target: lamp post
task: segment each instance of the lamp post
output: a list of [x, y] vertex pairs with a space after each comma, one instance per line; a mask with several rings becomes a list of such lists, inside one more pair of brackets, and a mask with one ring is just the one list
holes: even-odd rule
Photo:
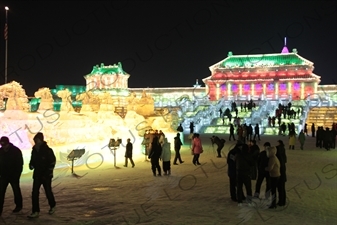
[[8, 14], [9, 8], [6, 6], [5, 5], [6, 15], [5, 26], [4, 30], [5, 46], [5, 85], [7, 82], [7, 63], [8, 47]]

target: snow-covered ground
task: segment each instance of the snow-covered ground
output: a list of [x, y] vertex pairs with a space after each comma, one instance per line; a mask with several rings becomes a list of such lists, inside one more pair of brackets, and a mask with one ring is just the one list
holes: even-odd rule
[[[57, 209], [54, 215], [48, 215], [48, 205], [42, 189], [40, 198], [41, 206], [40, 218], [28, 220], [27, 216], [31, 211], [31, 203], [30, 199], [32, 183], [31, 173], [22, 175], [21, 186], [24, 202], [24, 209], [16, 215], [11, 212], [14, 208], [12, 189], [8, 187], [2, 216], [0, 224], [48, 224], [57, 225], [61, 224], [78, 225], [118, 225], [147, 224], [160, 225], [235, 224], [337, 224], [337, 197], [336, 193], [337, 181], [337, 150], [328, 151], [314, 147], [314, 138], [308, 137], [304, 150], [287, 150], [288, 161], [287, 166], [287, 174], [288, 180], [286, 184], [287, 196], [287, 206], [272, 210], [266, 208], [267, 202], [263, 200], [254, 200], [256, 204], [252, 207], [244, 206], [240, 207], [230, 199], [227, 171], [226, 158], [216, 158], [215, 150], [210, 144], [209, 136], [201, 135], [205, 151], [200, 158], [201, 166], [193, 166], [188, 141], [186, 141], [182, 151], [183, 164], [172, 165], [172, 176], [153, 177], [150, 168], [150, 163], [145, 161], [143, 155], [135, 154], [135, 168], [123, 168], [123, 160], [124, 148], [117, 150], [117, 168], [114, 167], [114, 159], [108, 149], [101, 153], [86, 155], [78, 161], [75, 170], [77, 177], [71, 175], [70, 166], [62, 167], [55, 170], [55, 178], [53, 182], [53, 189], [57, 203]], [[287, 144], [286, 137], [278, 136], [263, 136], [260, 145], [261, 149], [265, 140], [275, 144], [278, 139], [282, 139]], [[222, 153], [226, 155], [234, 142], [227, 141]], [[139, 146], [134, 145], [134, 152], [140, 152]], [[253, 193], [255, 188], [255, 181], [252, 181]], [[171, 164], [175, 155], [173, 150]], [[59, 165], [66, 162], [58, 161]], [[25, 161], [25, 167], [29, 162]]]

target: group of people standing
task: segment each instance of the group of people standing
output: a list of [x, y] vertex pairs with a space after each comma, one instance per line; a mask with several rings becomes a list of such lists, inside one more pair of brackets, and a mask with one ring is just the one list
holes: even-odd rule
[[326, 126], [325, 130], [323, 126], [319, 126], [317, 127], [316, 136], [314, 133], [313, 137], [316, 137], [316, 147], [322, 148], [322, 147], [326, 149], [328, 151], [331, 149], [335, 149], [336, 145], [337, 128], [337, 124], [333, 123], [331, 129], [327, 127]]
[[[50, 207], [49, 214], [53, 214], [55, 211], [56, 202], [52, 190], [52, 185], [53, 171], [55, 166], [56, 160], [53, 150], [49, 147], [44, 139], [43, 133], [38, 132], [33, 139], [35, 144], [34, 145], [31, 154], [31, 158], [29, 164], [29, 169], [34, 170], [33, 175], [32, 200], [32, 213], [27, 217], [34, 218], [38, 217], [40, 212], [39, 201], [39, 191], [42, 184]], [[2, 213], [6, 191], [9, 184], [11, 185], [14, 196], [14, 201], [16, 206], [12, 212], [17, 213], [21, 211], [23, 207], [23, 200], [20, 185], [20, 179], [23, 169], [24, 162], [21, 150], [10, 142], [9, 137], [3, 136], [0, 140], [1, 147], [0, 150], [0, 217]]]
[[[167, 138], [164, 138], [164, 141], [160, 142], [160, 136], [154, 136], [150, 145], [149, 146], [149, 153], [148, 158], [151, 162], [151, 169], [154, 176], [161, 176], [162, 174], [161, 167], [159, 162], [161, 159], [164, 175], [171, 175], [171, 156], [170, 143], [168, 143]], [[192, 163], [197, 166], [197, 165], [201, 165], [199, 161], [200, 154], [203, 153], [203, 149], [199, 133], [194, 133], [192, 137], [191, 144], [191, 153], [193, 156]], [[180, 133], [178, 133], [174, 139], [174, 143], [175, 157], [172, 165], [178, 165], [178, 160], [180, 164], [185, 163], [181, 158], [180, 151], [182, 144], [180, 137]]]
[[170, 175], [171, 173], [171, 155], [170, 144], [165, 136], [166, 135], [162, 132], [161, 132], [157, 134], [155, 133], [152, 137], [152, 141], [148, 144], [147, 149], [149, 153], [148, 154], [148, 159], [150, 159], [151, 163], [151, 169], [154, 177], [155, 176], [161, 176], [162, 174], [161, 167], [159, 162], [161, 159], [164, 173], [164, 175]]
[[[263, 180], [266, 180], [265, 198], [271, 200], [270, 209], [274, 209], [277, 205], [282, 206], [286, 206], [286, 198], [285, 183], [287, 179], [286, 176], [286, 165], [287, 159], [284, 144], [282, 140], [279, 140], [276, 146], [272, 147], [270, 143], [266, 142], [264, 145], [264, 149], [261, 151], [255, 140], [251, 140], [249, 144], [246, 144], [241, 141], [238, 141], [234, 148], [230, 150], [227, 156], [228, 172], [230, 187], [230, 191], [231, 199], [236, 202], [238, 202], [240, 207], [245, 199], [249, 205], [252, 204], [253, 197], [260, 198], [260, 191]], [[256, 180], [255, 191], [254, 196], [252, 190], [252, 180]], [[246, 192], [246, 198], [242, 187], [245, 186]], [[278, 193], [278, 202], [276, 202], [277, 198], [276, 190]]]
[[[245, 124], [241, 124], [243, 125], [238, 125], [236, 131], [237, 139], [245, 143], [247, 141], [254, 140], [257, 138], [259, 141], [260, 139], [260, 128], [258, 124], [255, 125], [253, 129], [253, 127], [251, 124], [247, 125]], [[230, 142], [233, 137], [234, 142], [236, 140], [235, 137], [235, 128], [233, 124], [230, 124], [229, 133], [230, 133], [229, 138], [229, 140]]]

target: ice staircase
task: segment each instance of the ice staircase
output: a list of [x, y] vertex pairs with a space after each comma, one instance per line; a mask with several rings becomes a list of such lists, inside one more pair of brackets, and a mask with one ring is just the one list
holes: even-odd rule
[[[305, 121], [307, 116], [307, 111], [305, 103], [302, 101], [292, 101], [292, 105], [291, 109], [293, 109], [296, 113], [300, 107], [301, 113], [302, 114], [296, 116], [295, 118], [288, 118], [288, 116], [287, 115], [285, 119], [282, 114], [281, 118], [281, 124], [284, 122], [287, 126], [287, 130], [288, 128], [288, 124], [290, 123], [294, 123], [296, 132], [298, 134], [303, 127]], [[264, 118], [262, 129], [264, 135], [278, 135], [279, 133], [279, 127], [277, 123], [279, 121], [276, 119], [275, 127], [272, 127], [268, 126], [268, 115], [267, 118]], [[278, 105], [272, 109], [274, 110], [270, 112], [270, 116], [274, 116], [275, 114], [275, 110], [277, 109]], [[287, 102], [286, 101], [285, 103], [280, 103], [286, 106]]]
[[335, 106], [331, 107], [314, 107], [310, 108], [308, 115], [306, 119], [306, 123], [308, 124], [308, 129], [309, 131], [312, 124], [313, 123], [314, 123], [317, 130], [318, 125], [319, 126], [327, 127], [331, 128], [332, 124], [337, 122], [337, 107]]
[[[202, 128], [202, 133], [213, 134], [229, 134], [230, 122], [229, 123], [228, 118], [225, 117], [225, 122], [223, 125], [223, 119], [218, 117], [214, 118], [211, 123], [210, 125], [204, 125]], [[254, 110], [258, 110], [259, 107], [257, 107], [252, 111], [249, 111], [241, 110], [241, 107], [237, 107], [238, 109], [238, 117], [241, 118], [242, 118], [240, 123], [242, 124], [245, 123], [248, 125], [250, 124], [246, 122], [246, 118], [250, 118], [252, 113], [254, 112]], [[231, 113], [233, 117], [231, 122], [234, 123], [235, 112], [231, 112]]]
[[[219, 112], [220, 108], [228, 107], [229, 102], [224, 99], [221, 99], [217, 102], [210, 102], [209, 100], [197, 101], [194, 102], [194, 106], [192, 110], [187, 110], [181, 112], [180, 119], [181, 117], [180, 122], [182, 125], [185, 133], [189, 133], [190, 129], [190, 123], [193, 122], [195, 127], [194, 126], [194, 131], [196, 132], [203, 133], [203, 127], [208, 126], [210, 125], [214, 118], [220, 117], [219, 116]], [[184, 106], [183, 105], [180, 107], [184, 110]]]

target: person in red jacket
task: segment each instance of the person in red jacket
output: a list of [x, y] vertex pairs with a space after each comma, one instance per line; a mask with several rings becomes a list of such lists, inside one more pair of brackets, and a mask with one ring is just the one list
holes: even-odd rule
[[195, 165], [201, 165], [199, 161], [200, 154], [203, 152], [203, 149], [201, 141], [199, 137], [199, 135], [200, 134], [196, 133], [193, 135], [192, 146], [192, 150], [193, 158], [192, 163]]

